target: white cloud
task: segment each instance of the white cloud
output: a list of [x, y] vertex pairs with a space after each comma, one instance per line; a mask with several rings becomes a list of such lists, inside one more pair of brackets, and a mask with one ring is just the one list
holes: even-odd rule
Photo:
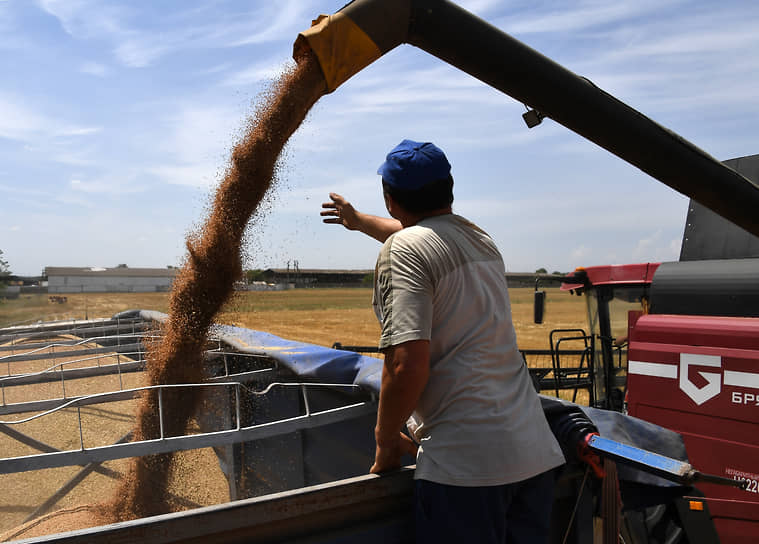
[[[716, 60], [732, 62], [734, 58], [724, 58], [725, 52], [744, 53], [748, 48], [755, 47], [759, 41], [759, 37], [755, 31], [757, 14], [748, 13], [744, 14], [737, 10], [726, 10], [715, 18], [714, 14], [704, 17], [697, 14], [689, 14], [680, 19], [676, 26], [664, 21], [654, 20], [641, 25], [603, 34], [603, 40], [615, 38], [620, 47], [608, 48], [595, 58], [603, 62], [621, 63], [639, 59], [659, 58], [696, 65], [706, 59], [710, 63]], [[751, 55], [741, 55], [738, 59], [756, 63], [756, 59]]]
[[203, 162], [197, 161], [190, 164], [180, 164], [156, 166], [147, 169], [148, 172], [156, 176], [165, 183], [176, 185], [180, 185], [205, 188], [211, 187], [217, 183], [216, 169], [218, 165], [213, 164], [209, 161]]
[[64, 136], [80, 136], [93, 134], [99, 131], [99, 127], [91, 127], [77, 126], [56, 117], [40, 113], [42, 108], [37, 108], [30, 104], [20, 97], [0, 94], [0, 137], [22, 142], [30, 142], [51, 137]]
[[70, 193], [63, 193], [54, 197], [53, 200], [68, 207], [69, 206], [78, 206], [90, 209], [94, 209], [96, 207], [94, 203], [88, 199], [82, 196]]
[[120, 195], [140, 193], [147, 190], [146, 186], [138, 182], [135, 175], [127, 175], [123, 177], [116, 175], [110, 175], [102, 178], [89, 180], [73, 179], [69, 183], [71, 191], [79, 193], [107, 195]]
[[41, 131], [49, 123], [46, 119], [37, 113], [31, 108], [27, 108], [25, 105], [14, 99], [0, 95], [0, 136], [8, 139], [22, 141], [28, 141], [33, 139], [35, 134]]
[[157, 59], [173, 49], [172, 45], [168, 43], [164, 43], [162, 38], [157, 38], [149, 36], [138, 36], [136, 37], [128, 37], [124, 39], [115, 47], [114, 52], [117, 58], [125, 65], [129, 67], [138, 68], [146, 67], [151, 64]]
[[573, 262], [577, 263], [581, 262], [585, 262], [592, 253], [592, 251], [588, 247], [583, 244], [574, 248], [570, 253], [570, 257]]
[[226, 77], [222, 80], [221, 85], [230, 87], [241, 88], [250, 87], [264, 81], [270, 81], [276, 79], [287, 68], [292, 66], [294, 62], [287, 59], [284, 61], [279, 57], [270, 59], [266, 61], [258, 62], [248, 67], [238, 71]]
[[633, 19], [595, 34], [592, 41], [604, 44], [590, 55], [581, 47], [572, 50], [577, 62], [572, 64], [572, 70], [591, 75], [593, 81], [627, 101], [644, 102], [649, 111], [683, 111], [718, 105], [730, 109], [735, 104], [757, 103], [755, 90], [759, 82], [759, 57], [745, 53], [759, 49], [759, 35], [755, 30], [759, 21], [757, 10], [737, 9], [704, 10], [698, 7], [678, 14], [676, 22], [670, 17], [653, 17], [641, 20]]
[[214, 66], [207, 68], [199, 70], [196, 73], [199, 75], [212, 75], [220, 73], [229, 71], [233, 68], [233, 64], [229, 62], [223, 62]]
[[297, 34], [293, 29], [304, 30], [308, 27], [309, 18], [302, 0], [281, 1], [269, 3], [268, 8], [257, 14], [249, 13], [245, 15], [258, 23], [259, 30], [253, 31], [247, 27], [248, 23], [244, 23], [239, 29], [232, 28], [229, 34], [233, 37], [236, 33], [239, 37], [229, 39], [229, 45], [236, 46], [261, 43], [267, 41], [287, 39], [293, 40]]
[[46, 191], [30, 188], [27, 184], [19, 183], [14, 185], [8, 185], [0, 184], [0, 191], [8, 194], [19, 195], [23, 195], [35, 197], [44, 197], [50, 194]]
[[85, 136], [94, 134], [98, 133], [102, 131], [102, 127], [80, 127], [72, 126], [70, 127], [61, 127], [56, 133], [57, 135], [64, 136]]
[[[242, 9], [216, 9], [213, 4], [162, 11], [159, 5], [143, 4], [114, 5], [86, 0], [40, 0], [41, 7], [59, 20], [65, 31], [75, 38], [101, 40], [112, 44], [113, 53], [120, 62], [129, 67], [144, 67], [152, 64], [162, 57], [180, 51], [235, 47], [273, 41], [291, 41], [300, 27], [307, 24], [306, 5], [300, 0], [255, 3]], [[145, 28], [144, 20], [150, 20], [150, 28]]]
[[225, 165], [233, 142], [241, 136], [245, 117], [231, 107], [211, 105], [183, 104], [178, 106], [177, 111], [164, 119], [166, 136], [160, 146], [166, 161], [150, 170], [168, 183], [206, 187], [217, 182], [220, 167]]
[[493, 9], [497, 7], [502, 3], [501, 0], [457, 0], [456, 4], [470, 12], [478, 16], [482, 16]]
[[80, 68], [80, 72], [91, 75], [99, 77], [105, 77], [109, 72], [108, 68], [105, 64], [89, 61], [91, 62], [85, 62]]
[[[420, 111], [427, 111], [431, 108], [453, 110], [459, 110], [462, 104], [482, 106], [491, 105], [503, 105], [505, 95], [487, 87], [484, 83], [450, 66], [443, 64], [424, 69], [411, 69], [399, 63], [390, 63], [381, 66], [366, 75], [362, 74], [350, 82], [350, 88], [344, 92], [343, 101], [348, 97], [348, 105], [341, 103], [340, 109], [351, 113], [394, 112], [404, 109], [416, 108]], [[397, 77], [393, 70], [400, 70], [404, 72], [403, 77]]]
[[65, 165], [81, 167], [92, 166], [98, 163], [98, 159], [91, 149], [72, 149], [68, 148], [62, 149], [58, 149], [47, 145], [48, 151], [38, 150], [46, 159], [52, 162]]
[[122, 30], [121, 21], [127, 17], [127, 12], [124, 6], [119, 6], [112, 3], [104, 3], [93, 0], [39, 0], [40, 7], [58, 20], [65, 32], [76, 38], [90, 38], [94, 36], [105, 34], [120, 34]]
[[635, 247], [632, 251], [632, 260], [638, 262], [662, 262], [678, 260], [680, 251], [681, 239], [665, 239], [661, 230], [657, 230], [646, 237], [640, 239]]
[[622, 20], [635, 18], [661, 10], [665, 7], [680, 4], [684, 0], [641, 0], [634, 2], [609, 2], [596, 0], [589, 2], [577, 2], [555, 10], [554, 6], [559, 4], [550, 3], [551, 8], [545, 12], [534, 16], [535, 6], [530, 6], [529, 11], [523, 11], [498, 20], [498, 26], [513, 34], [552, 33], [556, 34], [560, 33], [573, 32], [595, 27], [602, 27]]

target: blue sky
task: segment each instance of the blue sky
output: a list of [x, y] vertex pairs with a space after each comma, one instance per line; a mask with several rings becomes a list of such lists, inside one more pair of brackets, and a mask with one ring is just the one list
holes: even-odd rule
[[[333, 13], [344, 0], [210, 1], [0, 0], [0, 246], [14, 273], [36, 275], [46, 266], [163, 266], [181, 264], [185, 235], [202, 221], [231, 149], [260, 93], [289, 61], [295, 36], [319, 13]], [[448, 153], [456, 183], [454, 210], [488, 230], [501, 248], [509, 271], [570, 270], [581, 265], [678, 259], [688, 199], [550, 120], [529, 131], [522, 121], [523, 105], [415, 48], [404, 44], [319, 101], [288, 147], [275, 190], [248, 232], [248, 268], [282, 267], [296, 259], [301, 268], [372, 268], [379, 244], [338, 227], [322, 224], [318, 214], [329, 190], [344, 193], [361, 211], [384, 213], [376, 169], [389, 149], [405, 138], [435, 142]], [[464, 7], [678, 133], [720, 160], [759, 153], [759, 1], [622, 0], [617, 2], [581, 0], [563, 2], [459, 0]]]

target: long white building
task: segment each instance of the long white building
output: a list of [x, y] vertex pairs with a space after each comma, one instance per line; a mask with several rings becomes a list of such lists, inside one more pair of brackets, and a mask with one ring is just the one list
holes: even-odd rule
[[112, 268], [80, 267], [46, 267], [45, 271], [48, 281], [48, 293], [111, 292], [164, 292], [169, 290], [173, 281], [179, 270], [175, 268], [131, 268], [123, 266]]

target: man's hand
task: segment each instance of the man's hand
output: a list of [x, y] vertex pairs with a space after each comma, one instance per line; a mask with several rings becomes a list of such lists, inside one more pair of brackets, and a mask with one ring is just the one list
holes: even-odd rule
[[346, 228], [350, 230], [359, 230], [359, 221], [357, 213], [353, 206], [343, 197], [336, 193], [330, 193], [329, 197], [331, 201], [322, 204], [323, 211], [319, 214], [325, 218], [322, 222], [330, 224], [341, 224]]
[[378, 473], [385, 472], [399, 468], [401, 465], [401, 456], [404, 454], [415, 456], [418, 448], [416, 444], [409, 437], [403, 433], [399, 433], [398, 440], [391, 444], [386, 444], [382, 446], [378, 444], [376, 448], [374, 463], [370, 470], [371, 473]]
[[323, 222], [329, 224], [340, 224], [350, 230], [357, 230], [381, 242], [385, 241], [389, 236], [403, 228], [400, 222], [395, 219], [376, 216], [359, 212], [343, 197], [336, 193], [329, 193], [331, 202], [323, 203], [320, 215], [324, 217]]
[[429, 376], [429, 341], [420, 339], [410, 341], [388, 348], [385, 352], [375, 432], [376, 445], [375, 462], [370, 471], [375, 473], [399, 468], [402, 453], [416, 454], [416, 445], [401, 432], [409, 417], [412, 413], [427, 383]]

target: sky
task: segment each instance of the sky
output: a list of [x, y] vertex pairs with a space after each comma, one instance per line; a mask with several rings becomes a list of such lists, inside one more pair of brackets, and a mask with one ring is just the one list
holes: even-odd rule
[[[104, 0], [0, 0], [0, 249], [14, 274], [39, 275], [46, 266], [111, 267], [123, 263], [133, 267], [164, 267], [183, 263], [185, 238], [202, 224], [233, 147], [266, 87], [290, 64], [294, 39], [319, 13], [334, 13], [344, 0], [184, 0], [159, 2]], [[401, 45], [319, 100], [286, 148], [274, 191], [247, 231], [246, 268], [283, 268], [296, 262], [300, 268], [372, 269], [380, 244], [362, 235], [322, 223], [318, 213], [330, 190], [342, 194], [364, 213], [385, 214], [377, 168], [388, 151], [405, 138], [436, 143], [449, 157], [455, 182], [454, 210], [488, 231], [501, 249], [508, 271], [570, 271], [582, 265], [678, 260], [688, 199], [550, 119], [531, 130], [523, 122], [524, 105], [411, 45]], [[461, 0], [457, 3], [722, 160], [759, 153], [759, 2], [752, 0], [593, 0], [539, 1]]]

